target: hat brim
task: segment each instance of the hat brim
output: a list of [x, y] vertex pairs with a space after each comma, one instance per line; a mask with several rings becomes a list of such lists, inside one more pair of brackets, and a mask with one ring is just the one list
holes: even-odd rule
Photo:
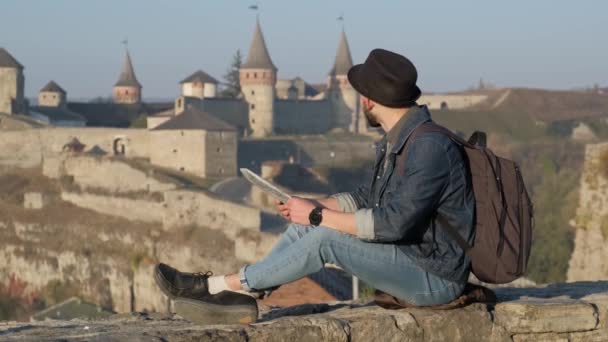
[[416, 85], [412, 90], [411, 98], [407, 99], [392, 100], [375, 98], [366, 85], [364, 74], [364, 64], [357, 64], [350, 68], [347, 74], [348, 81], [355, 90], [360, 94], [372, 100], [385, 106], [395, 108], [408, 107], [416, 104], [416, 101], [421, 97], [421, 89]]
[[348, 80], [352, 87], [363, 96], [369, 97], [369, 94], [364, 86], [364, 83], [362, 79], [362, 74], [363, 64], [357, 64], [350, 68], [347, 75]]

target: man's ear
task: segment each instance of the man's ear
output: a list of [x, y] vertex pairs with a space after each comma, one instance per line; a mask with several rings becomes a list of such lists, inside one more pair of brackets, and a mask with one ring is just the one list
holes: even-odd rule
[[372, 100], [364, 96], [361, 96], [361, 100], [363, 107], [365, 110], [370, 111], [372, 110], [375, 104]]

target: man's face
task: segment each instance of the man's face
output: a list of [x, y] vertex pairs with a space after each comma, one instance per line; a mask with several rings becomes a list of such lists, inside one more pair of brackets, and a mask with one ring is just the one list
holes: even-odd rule
[[376, 117], [372, 112], [373, 106], [373, 104], [368, 98], [361, 96], [361, 103], [362, 109], [365, 115], [368, 125], [375, 128], [381, 126]]

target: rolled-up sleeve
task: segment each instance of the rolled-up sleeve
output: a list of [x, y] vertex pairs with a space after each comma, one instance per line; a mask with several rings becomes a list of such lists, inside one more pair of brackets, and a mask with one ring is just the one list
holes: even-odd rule
[[392, 191], [390, 197], [379, 206], [364, 211], [360, 210], [355, 214], [357, 229], [360, 238], [380, 242], [389, 242], [403, 239], [423, 221], [431, 217], [439, 202], [441, 196], [449, 184], [450, 163], [446, 148], [438, 141], [430, 137], [420, 137], [412, 142], [406, 157], [404, 173], [402, 176], [393, 173], [392, 177], [399, 177], [397, 188]]
[[356, 211], [358, 209], [357, 204], [351, 194], [347, 192], [342, 192], [344, 193], [338, 193], [331, 196], [332, 197], [336, 199], [338, 203], [338, 205], [341, 211], [347, 213], [352, 213]]

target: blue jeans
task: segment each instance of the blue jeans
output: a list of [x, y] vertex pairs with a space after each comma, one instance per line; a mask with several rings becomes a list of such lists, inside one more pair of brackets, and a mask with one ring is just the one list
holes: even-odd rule
[[261, 261], [245, 267], [241, 270], [241, 276], [245, 281], [244, 285], [250, 289], [263, 290], [294, 281], [321, 270], [327, 262], [335, 264], [348, 273], [356, 276], [371, 286], [415, 305], [430, 305], [447, 303], [458, 297], [463, 291], [466, 281], [454, 282], [446, 280], [427, 272], [413, 263], [411, 259], [393, 244], [372, 243], [363, 241], [355, 236], [344, 234], [328, 228], [290, 224], [270, 253]]

